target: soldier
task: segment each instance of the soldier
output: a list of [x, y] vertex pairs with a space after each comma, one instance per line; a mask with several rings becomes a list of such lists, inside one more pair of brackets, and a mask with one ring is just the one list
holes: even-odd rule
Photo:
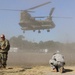
[[0, 37], [1, 41], [0, 39], [0, 57], [1, 59], [0, 60], [1, 64], [0, 62], [1, 66], [0, 67], [2, 68], [6, 68], [7, 63], [5, 62], [7, 62], [8, 52], [10, 48], [10, 46], [9, 41], [4, 37], [6, 36], [2, 34]]
[[64, 56], [63, 55], [59, 53], [59, 51], [55, 52], [57, 53], [54, 53], [50, 61], [48, 62], [50, 63], [53, 70], [57, 72], [59, 71], [62, 72], [64, 71], [64, 64], [65, 66]]

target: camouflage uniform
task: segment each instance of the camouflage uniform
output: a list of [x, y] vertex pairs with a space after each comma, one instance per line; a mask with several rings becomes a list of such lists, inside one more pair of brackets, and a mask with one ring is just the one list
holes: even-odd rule
[[63, 55], [59, 53], [55, 53], [52, 57], [50, 61], [49, 60], [49, 64], [51, 64], [51, 66], [54, 70], [56, 67], [63, 67], [64, 68], [65, 63], [64, 56]]
[[0, 41], [0, 61], [2, 65], [1, 66], [5, 68], [7, 64], [6, 63], [8, 55], [8, 53], [10, 46], [9, 41], [5, 39], [6, 40]]

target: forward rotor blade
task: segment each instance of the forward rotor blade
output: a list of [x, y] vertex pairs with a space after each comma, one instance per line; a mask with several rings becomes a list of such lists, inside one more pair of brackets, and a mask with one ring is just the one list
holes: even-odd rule
[[53, 13], [55, 8], [52, 8], [49, 15], [51, 16]]
[[[0, 9], [2, 11], [23, 11], [25, 10], [21, 10], [9, 9]], [[30, 12], [34, 12], [36, 11], [32, 11], [26, 10], [25, 11]]]
[[52, 2], [47, 2], [42, 4], [41, 4], [31, 8], [25, 10], [30, 10], [43, 6], [48, 4]]
[[20, 10], [12, 9], [0, 9], [2, 11], [24, 11], [31, 12], [33, 11], [28, 11], [42, 6], [43, 6], [52, 2], [47, 2], [42, 4], [41, 4], [37, 6], [24, 10]]
[[11, 9], [0, 9], [0, 10], [5, 11], [21, 11], [23, 10], [19, 10]]

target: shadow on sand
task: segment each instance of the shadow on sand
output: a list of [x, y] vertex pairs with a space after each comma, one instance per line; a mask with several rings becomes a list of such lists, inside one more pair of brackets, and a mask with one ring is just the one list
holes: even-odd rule
[[65, 69], [64, 73], [68, 72], [72, 72], [74, 70], [70, 69]]

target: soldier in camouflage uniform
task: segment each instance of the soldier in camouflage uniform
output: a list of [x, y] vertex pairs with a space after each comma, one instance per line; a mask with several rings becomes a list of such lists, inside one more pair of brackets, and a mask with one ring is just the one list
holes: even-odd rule
[[[53, 55], [49, 62], [50, 63], [53, 70], [58, 72], [58, 71], [62, 72], [65, 71], [64, 68], [65, 63], [64, 56], [62, 54], [61, 55], [59, 51], [58, 51], [54, 54]], [[58, 68], [59, 68], [59, 69], [58, 70]]]
[[0, 38], [0, 67], [2, 68], [6, 68], [7, 63], [5, 62], [7, 62], [8, 52], [10, 48], [10, 46], [9, 41], [5, 38], [6, 37], [2, 34]]

